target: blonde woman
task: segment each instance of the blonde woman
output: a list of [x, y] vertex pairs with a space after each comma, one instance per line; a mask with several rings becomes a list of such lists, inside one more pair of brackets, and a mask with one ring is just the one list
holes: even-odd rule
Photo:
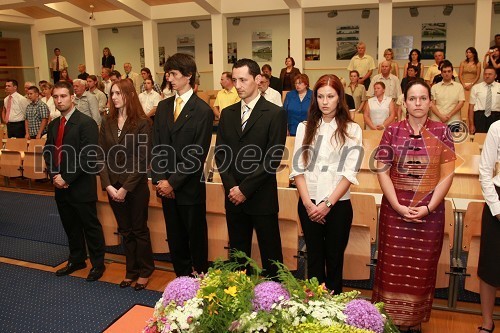
[[[389, 48], [384, 51], [384, 57], [391, 65], [391, 69], [390, 73], [398, 77], [399, 77], [399, 68], [398, 64], [394, 61], [394, 53], [392, 48]], [[378, 68], [378, 73], [381, 73], [381, 66], [382, 62], [380, 62]]]

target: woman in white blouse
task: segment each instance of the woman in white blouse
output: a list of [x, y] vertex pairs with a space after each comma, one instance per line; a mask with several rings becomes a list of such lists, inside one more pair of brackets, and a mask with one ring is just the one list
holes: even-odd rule
[[307, 120], [298, 125], [295, 143], [293, 169], [290, 177], [294, 179], [300, 196], [298, 210], [307, 248], [309, 277], [316, 277], [320, 283], [325, 283], [326, 287], [338, 294], [342, 292], [342, 277], [344, 252], [347, 245], [353, 214], [349, 191], [351, 183], [358, 184], [356, 176], [361, 160], [362, 131], [359, 125], [352, 121], [344, 97], [344, 88], [338, 77], [333, 75], [322, 75], [315, 86]]
[[480, 279], [480, 293], [482, 316], [482, 323], [479, 328], [479, 332], [493, 332], [495, 326], [493, 320], [496, 292], [500, 287], [500, 266], [497, 261], [498, 253], [500, 253], [500, 209], [500, 175], [498, 165], [500, 158], [500, 120], [490, 125], [483, 147], [479, 167], [479, 177], [484, 197], [486, 203], [484, 207], [482, 216], [480, 253], [477, 272]]
[[384, 130], [386, 126], [392, 123], [395, 119], [395, 109], [394, 104], [391, 97], [385, 96], [385, 84], [382, 82], [378, 82], [374, 84], [374, 97], [369, 98], [364, 108], [364, 120], [366, 125], [366, 129], [377, 130]]
[[48, 82], [47, 83], [43, 83], [40, 87], [42, 96], [41, 101], [45, 103], [48, 107], [50, 112], [49, 121], [51, 121], [60, 116], [60, 111], [59, 111], [55, 108], [55, 104], [52, 95], [53, 86], [52, 83]]

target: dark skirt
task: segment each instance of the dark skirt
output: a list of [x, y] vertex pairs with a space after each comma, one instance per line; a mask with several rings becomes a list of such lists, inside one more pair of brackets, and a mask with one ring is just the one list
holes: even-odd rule
[[[492, 286], [499, 288], [500, 286], [500, 266], [496, 260], [500, 252], [500, 221], [494, 216], [492, 214], [487, 204], [485, 204], [483, 209], [482, 220], [480, 251], [478, 267], [478, 275], [483, 281]], [[500, 188], [496, 187], [497, 192], [500, 196]]]
[[[403, 221], [401, 216], [394, 210], [384, 195], [382, 202], [380, 214], [378, 255], [372, 301], [385, 303], [385, 308], [396, 325], [409, 326], [414, 326], [429, 320], [434, 294], [438, 260], [442, 249], [445, 213], [444, 208], [444, 201], [428, 216], [424, 217], [422, 223], [412, 223]], [[402, 205], [408, 206], [414, 200], [415, 192], [396, 190], [397, 197]], [[423, 198], [420, 205], [427, 205], [430, 200], [432, 193]]]

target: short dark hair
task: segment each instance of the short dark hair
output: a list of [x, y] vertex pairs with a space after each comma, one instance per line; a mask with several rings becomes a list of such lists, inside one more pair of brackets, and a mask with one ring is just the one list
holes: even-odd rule
[[450, 61], [445, 59], [444, 61], [443, 59], [443, 64], [441, 66], [441, 70], [443, 70], [443, 68], [451, 68], [453, 71], [453, 66], [451, 62]]
[[374, 87], [375, 85], [379, 85], [384, 89], [386, 88], [386, 84], [385, 86], [384, 82], [378, 81], [374, 83]]
[[41, 92], [39, 91], [38, 87], [34, 86], [30, 86], [28, 89], [29, 92], [31, 90], [38, 94]]
[[272, 72], [272, 69], [270, 65], [268, 64], [264, 64], [262, 67], [262, 71], [267, 68], [268, 70]]
[[406, 68], [408, 69], [406, 70], [413, 69], [417, 74], [419, 70], [418, 66], [410, 65]]
[[488, 66], [484, 68], [483, 72], [483, 74], [485, 70], [491, 70], [495, 71], [496, 74], [496, 70], [493, 66], [489, 65]]
[[6, 83], [11, 82], [14, 87], [18, 87], [18, 81], [14, 79], [8, 79], [7, 78]]
[[155, 83], [152, 77], [150, 76], [148, 76], [144, 81], [145, 83], [146, 80], [150, 80], [153, 86], [154, 86]]
[[226, 78], [228, 78], [230, 80], [232, 80], [232, 73], [230, 72], [226, 72], [228, 71], [224, 72], [221, 74], [226, 76]]
[[429, 85], [421, 78], [416, 78], [416, 79], [409, 82], [408, 83], [404, 91], [404, 98], [405, 102], [407, 100], [408, 94], [409, 89], [416, 85], [420, 85], [424, 87], [427, 91], [427, 95], [430, 99], [431, 95], [431, 89]]
[[54, 53], [56, 51], [60, 51], [60, 49], [58, 48], [54, 48]]
[[262, 73], [261, 75], [262, 77], [268, 79], [266, 80], [270, 80], [270, 76], [268, 74]]
[[96, 75], [89, 75], [88, 78], [89, 78], [95, 82], [99, 81], [98, 80]]
[[349, 76], [354, 73], [356, 73], [359, 78], [360, 76], [360, 75], [358, 71], [356, 70], [353, 70], [349, 71]]
[[191, 87], [194, 87], [196, 78], [197, 70], [196, 61], [195, 63], [194, 57], [188, 54], [181, 53], [177, 53], [167, 58], [164, 68], [165, 71], [168, 72], [171, 70], [178, 70], [182, 75], [186, 77], [190, 76], [189, 82]]
[[242, 67], [247, 66], [249, 70], [249, 74], [250, 74], [255, 78], [256, 76], [261, 74], [259, 65], [254, 60], [246, 58], [242, 58], [237, 61], [233, 65], [233, 69]]
[[288, 57], [284, 60], [287, 61], [285, 60], [290, 59], [292, 63], [292, 66], [295, 66], [295, 61], [293, 57]]
[[115, 70], [111, 71], [111, 72], [109, 76], [116, 76], [119, 80], [121, 77], [121, 73], [119, 71]]
[[54, 89], [59, 88], [64, 88], [68, 89], [70, 95], [74, 95], [74, 89], [72, 84], [66, 81], [58, 81], [58, 82], [54, 84]]

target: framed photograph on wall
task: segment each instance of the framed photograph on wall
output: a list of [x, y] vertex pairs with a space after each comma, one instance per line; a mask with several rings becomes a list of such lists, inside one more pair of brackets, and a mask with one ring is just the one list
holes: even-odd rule
[[444, 52], [444, 53], [446, 57], [446, 41], [444, 40], [439, 40], [437, 41], [434, 40], [430, 41], [422, 41], [421, 50], [421, 58], [424, 59], [434, 59], [434, 52], [438, 50], [440, 50]]
[[272, 61], [272, 31], [254, 31], [252, 34], [252, 59], [257, 62], [267, 62]]
[[195, 57], [195, 39], [194, 35], [190, 34], [191, 35], [178, 35], [177, 38], [177, 52], [180, 53], [184, 53], [189, 54], [194, 57]]
[[337, 60], [348, 60], [352, 58], [357, 52], [357, 45], [359, 41], [359, 32], [360, 30], [358, 25], [348, 25], [344, 26], [336, 26], [337, 56]]
[[306, 38], [305, 41], [305, 60], [308, 61], [316, 61], [320, 60], [320, 38]]

